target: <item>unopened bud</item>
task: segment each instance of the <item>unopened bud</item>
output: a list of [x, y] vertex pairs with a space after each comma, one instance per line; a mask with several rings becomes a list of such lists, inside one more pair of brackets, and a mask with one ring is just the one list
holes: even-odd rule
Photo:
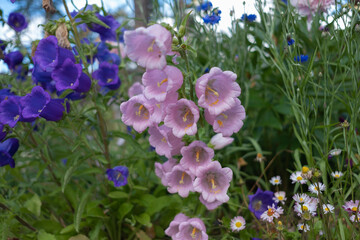
[[43, 1], [42, 5], [45, 11], [51, 13], [55, 13], [56, 11], [55, 7], [54, 9], [53, 1], [51, 0], [43, 0]]
[[65, 23], [61, 23], [58, 27], [55, 34], [58, 41], [58, 45], [61, 47], [69, 49], [71, 49], [70, 43], [68, 39], [68, 31]]
[[173, 43], [174, 45], [178, 45], [179, 43], [178, 39], [175, 37], [173, 39]]
[[183, 37], [185, 34], [186, 30], [185, 26], [180, 26], [179, 31], [178, 37], [179, 35], [179, 37]]

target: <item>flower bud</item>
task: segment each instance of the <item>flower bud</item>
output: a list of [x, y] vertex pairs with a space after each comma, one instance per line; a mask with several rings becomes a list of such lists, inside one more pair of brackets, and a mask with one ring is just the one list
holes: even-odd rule
[[55, 13], [56, 11], [55, 7], [54, 9], [53, 1], [51, 0], [43, 0], [43, 1], [42, 5], [45, 11], [49, 13]]
[[179, 29], [178, 37], [179, 35], [179, 37], [183, 37], [185, 35], [186, 29], [185, 27], [181, 25]]
[[59, 46], [64, 48], [71, 49], [70, 43], [68, 39], [68, 31], [65, 23], [61, 23], [58, 27], [55, 34], [58, 41]]

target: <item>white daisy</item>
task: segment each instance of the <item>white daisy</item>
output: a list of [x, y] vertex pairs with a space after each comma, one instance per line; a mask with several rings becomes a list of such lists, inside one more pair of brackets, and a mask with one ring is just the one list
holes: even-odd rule
[[310, 202], [306, 202], [302, 204], [296, 203], [295, 202], [294, 211], [298, 213], [297, 215], [300, 217], [304, 214], [307, 213], [312, 214], [310, 215], [314, 216], [316, 215], [317, 205], [316, 203]]
[[323, 192], [326, 188], [324, 184], [319, 182], [318, 183], [312, 184], [309, 186], [309, 190], [311, 193], [318, 194], [321, 192]]
[[343, 173], [339, 171], [336, 171], [331, 173], [332, 177], [336, 178], [337, 179], [343, 176]]
[[287, 199], [285, 195], [287, 194], [283, 191], [278, 191], [280, 192], [275, 192], [274, 195], [273, 199], [276, 203], [281, 202], [283, 205], [286, 200]]
[[263, 161], [267, 160], [266, 159], [261, 153], [257, 153], [256, 158], [254, 160], [260, 163]]
[[274, 217], [275, 219], [279, 218], [282, 213], [283, 215], [283, 211], [284, 211], [282, 207], [275, 207], [275, 204], [272, 204], [272, 206], [268, 206], [268, 210], [267, 210], [259, 217], [264, 221], [273, 222]]
[[340, 149], [334, 149], [330, 151], [329, 154], [330, 155], [333, 157], [333, 156], [337, 156], [341, 154], [342, 150]]
[[273, 185], [280, 185], [281, 183], [281, 177], [279, 176], [275, 176], [270, 179], [270, 183]]
[[245, 229], [246, 222], [244, 218], [241, 216], [236, 216], [238, 217], [234, 217], [231, 221], [230, 225], [231, 229], [233, 232], [237, 232], [241, 230]]
[[290, 180], [291, 178], [293, 184], [298, 182], [302, 184], [304, 184], [308, 181], [302, 177], [302, 173], [301, 171], [297, 171], [293, 173], [292, 173], [290, 177]]
[[355, 214], [350, 217], [350, 221], [359, 223], [360, 221], [360, 214], [358, 213], [359, 214]]
[[330, 204], [323, 204], [323, 210], [325, 214], [330, 213], [328, 212], [333, 213], [334, 211], [334, 206]]
[[308, 224], [300, 223], [297, 225], [299, 231], [300, 230], [306, 232], [310, 230], [310, 228]]
[[293, 200], [294, 200], [298, 203], [303, 203], [309, 200], [309, 196], [307, 194], [303, 193], [304, 194], [296, 194], [293, 196]]

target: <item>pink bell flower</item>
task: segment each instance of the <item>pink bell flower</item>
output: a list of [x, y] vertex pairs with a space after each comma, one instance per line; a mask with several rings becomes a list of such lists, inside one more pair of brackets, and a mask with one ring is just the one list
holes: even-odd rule
[[181, 149], [182, 159], [181, 157], [180, 163], [184, 168], [189, 169], [189, 170], [192, 174], [197, 175], [197, 171], [201, 166], [205, 166], [209, 163], [210, 163], [212, 158], [214, 157], [214, 153], [213, 149], [209, 148], [204, 142], [200, 141], [193, 141], [189, 146], [183, 147]]

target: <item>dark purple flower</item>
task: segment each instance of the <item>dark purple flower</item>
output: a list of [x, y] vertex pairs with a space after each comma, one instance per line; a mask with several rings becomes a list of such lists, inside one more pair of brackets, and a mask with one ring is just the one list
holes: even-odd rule
[[12, 3], [15, 3], [17, 1], [15, 0], [11, 0]]
[[36, 64], [38, 64], [41, 69], [47, 72], [51, 72], [52, 71], [57, 67], [61, 66], [66, 59], [70, 59], [73, 62], [75, 62], [75, 58], [73, 53], [69, 50], [58, 46], [58, 42], [56, 37], [54, 36], [48, 36], [48, 37], [41, 40], [40, 41], [35, 52], [33, 59]]
[[203, 17], [203, 20], [205, 24], [209, 24], [213, 25], [219, 23], [219, 22], [221, 19], [222, 18], [218, 15], [213, 13], [214, 14], [208, 15], [208, 14]]
[[56, 84], [56, 88], [59, 92], [60, 91], [68, 89], [72, 89], [78, 92], [88, 92], [91, 86], [91, 81], [89, 77], [84, 73], [82, 71], [82, 66], [79, 64], [75, 64], [70, 58], [66, 59], [62, 65], [54, 70], [51, 75]]
[[4, 89], [0, 89], [0, 102], [4, 100], [4, 99], [8, 99], [6, 98], [10, 96], [14, 96], [14, 95], [11, 91], [11, 90], [7, 88], [2, 88]]
[[4, 125], [0, 123], [0, 141], [1, 141], [6, 137], [7, 133], [8, 132], [4, 131]]
[[[87, 30], [87, 26], [84, 22], [83, 24], [79, 24], [78, 26], [81, 30], [85, 32]], [[70, 13], [72, 18], [75, 18], [78, 13], [78, 12], [74, 10], [74, 11]], [[81, 21], [81, 20], [80, 18], [76, 18], [75, 21], [77, 23]]]
[[20, 119], [22, 110], [19, 101], [17, 97], [9, 97], [0, 102], [0, 123], [9, 125], [12, 129]]
[[[64, 99], [51, 99], [40, 114], [40, 116], [44, 118], [48, 121], [58, 121], [62, 119], [64, 111], [65, 111], [64, 103]], [[67, 107], [67, 111], [68, 113], [69, 109], [68, 101], [66, 107]]]
[[255, 22], [254, 21], [256, 20], [256, 16], [255, 14], [251, 14], [247, 15], [248, 14], [243, 14], [241, 17], [241, 21]]
[[117, 166], [112, 169], [107, 169], [106, 173], [107, 175], [109, 180], [114, 182], [114, 186], [117, 187], [123, 186], [127, 184], [127, 178], [129, 174], [128, 169], [127, 167], [123, 166]]
[[10, 165], [11, 169], [15, 167], [15, 162], [13, 158], [12, 158], [18, 149], [19, 145], [19, 143], [18, 139], [14, 138], [10, 138], [4, 141], [5, 142], [0, 143], [0, 167], [2, 167], [6, 165]]
[[21, 13], [13, 12], [9, 14], [8, 21], [9, 22], [7, 22], [9, 26], [13, 28], [16, 32], [20, 32], [27, 27], [28, 23], [26, 21], [25, 17]]
[[120, 28], [120, 23], [116, 21], [116, 19], [112, 16], [111, 15], [103, 16], [98, 13], [96, 13], [97, 18], [106, 24], [110, 28], [107, 28], [98, 24], [91, 23], [93, 24], [89, 25], [89, 29], [94, 32], [96, 32], [100, 34], [101, 41], [107, 41], [105, 40], [115, 41], [117, 40], [116, 31], [119, 26]]
[[0, 47], [2, 51], [5, 51], [7, 45], [6, 42], [0, 39]]
[[276, 207], [277, 205], [274, 201], [273, 199], [274, 193], [270, 191], [263, 191], [259, 188], [258, 188], [256, 193], [248, 196], [249, 198], [249, 210], [254, 213], [255, 216], [259, 219], [260, 219], [261, 214], [265, 212], [268, 209], [267, 206], [272, 206], [272, 204], [275, 204]]
[[93, 74], [93, 78], [97, 80], [98, 80], [98, 84], [102, 87], [106, 87], [112, 90], [119, 88], [120, 84], [120, 80], [118, 76], [118, 66], [114, 64], [112, 64], [105, 62], [101, 62], [98, 70], [96, 70]]
[[302, 55], [294, 57], [294, 61], [302, 63], [308, 61], [308, 55]]
[[4, 62], [7, 64], [10, 70], [14, 70], [16, 66], [22, 63], [24, 57], [20, 51], [16, 51], [5, 54]]
[[42, 83], [48, 83], [52, 81], [51, 72], [47, 72], [40, 68], [39, 63], [38, 65], [35, 61], [32, 71], [32, 79], [35, 84]]
[[100, 43], [97, 47], [97, 52], [94, 57], [98, 59], [100, 63], [101, 62], [109, 62], [118, 65], [120, 64], [120, 58], [117, 54], [113, 53], [110, 52], [105, 42], [100, 42]]
[[16, 73], [17, 74], [16, 79], [23, 81], [25, 81], [28, 74], [28, 70], [27, 66], [20, 64], [21, 65], [17, 65], [14, 70]]
[[288, 46], [290, 46], [294, 44], [295, 42], [295, 40], [291, 38], [287, 40]]
[[32, 90], [30, 94], [28, 94], [20, 99], [20, 102], [23, 109], [22, 112], [22, 116], [25, 118], [35, 118], [39, 117], [39, 116], [46, 106], [50, 101], [51, 97], [50, 97], [49, 93], [45, 92], [43, 88], [39, 86], [35, 86]]

